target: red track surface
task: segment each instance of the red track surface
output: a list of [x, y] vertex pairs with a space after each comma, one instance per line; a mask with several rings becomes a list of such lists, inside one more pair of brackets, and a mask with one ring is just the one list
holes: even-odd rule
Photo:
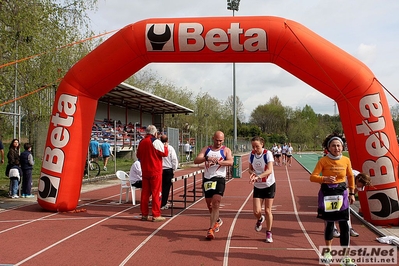
[[[78, 209], [85, 208], [87, 212], [67, 213], [53, 213], [43, 210], [38, 204], [34, 204], [6, 211], [0, 212], [0, 264], [29, 265], [165, 265], [287, 265], [319, 265], [317, 252], [319, 245], [324, 245], [323, 234], [323, 222], [316, 218], [316, 209], [318, 185], [309, 181], [309, 175], [296, 161], [291, 167], [275, 167], [277, 190], [274, 204], [273, 243], [265, 243], [265, 229], [260, 232], [254, 231], [255, 219], [252, 213], [252, 186], [248, 182], [248, 173], [244, 170], [242, 179], [234, 179], [227, 183], [220, 213], [224, 223], [215, 239], [211, 241], [204, 239], [210, 218], [203, 198], [178, 215], [167, 218], [166, 222], [158, 223], [141, 221], [139, 205], [133, 206], [129, 203], [119, 205], [114, 203], [119, 200], [119, 185], [99, 189], [82, 194]], [[377, 236], [353, 217], [352, 223], [361, 236], [351, 239], [351, 245], [360, 246], [380, 245], [375, 240]], [[175, 183], [175, 198], [182, 194], [182, 181]], [[178, 172], [178, 175], [199, 170], [195, 168]], [[247, 169], [247, 156], [243, 156], [243, 169]], [[336, 239], [333, 244], [338, 245], [340, 240]], [[136, 191], [136, 195], [139, 200], [140, 191]], [[171, 212], [165, 211], [166, 216]]]

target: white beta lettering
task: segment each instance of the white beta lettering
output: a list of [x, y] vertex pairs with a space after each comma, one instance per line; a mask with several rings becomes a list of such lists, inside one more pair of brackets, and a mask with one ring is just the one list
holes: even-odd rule
[[[76, 111], [76, 107], [77, 97], [69, 95], [62, 94], [59, 98], [57, 106], [57, 113], [51, 117], [51, 122], [54, 126], [54, 127], [50, 134], [50, 142], [53, 147], [46, 147], [45, 150], [42, 167], [46, 169], [50, 170], [54, 172], [61, 173], [62, 171], [65, 159], [65, 155], [62, 149], [64, 147], [67, 145], [70, 139], [70, 134], [66, 127], [70, 127], [73, 123], [73, 116]], [[61, 115], [66, 116], [67, 117], [61, 117]]]
[[[260, 51], [267, 51], [267, 35], [264, 29], [258, 28], [251, 28], [245, 31], [240, 27], [239, 23], [231, 23], [230, 28], [226, 31], [220, 28], [214, 28], [209, 30], [205, 35], [205, 40], [203, 37], [204, 28], [202, 24], [198, 23], [181, 23], [179, 26], [179, 43], [180, 51], [201, 51], [205, 46], [209, 49], [215, 52], [221, 52], [227, 50], [230, 44], [232, 50], [240, 52], [246, 50], [251, 52]], [[243, 33], [246, 38], [243, 43], [240, 43], [240, 37]]]
[[367, 169], [372, 170], [372, 179], [373, 177], [372, 184], [375, 185], [379, 185], [394, 182], [395, 178], [394, 174], [393, 167], [385, 167], [392, 165], [392, 161], [387, 157], [380, 157], [375, 161], [369, 160], [365, 161], [363, 165], [363, 169]]
[[[372, 174], [373, 182], [376, 185], [394, 182], [394, 169], [392, 161], [387, 157], [382, 157], [388, 153], [390, 145], [390, 141], [387, 135], [382, 131], [386, 125], [385, 117], [383, 115], [383, 109], [379, 94], [372, 95], [367, 95], [362, 98], [359, 103], [359, 109], [364, 119], [361, 124], [356, 126], [356, 130], [357, 134], [363, 134], [364, 136], [368, 136], [365, 143], [366, 150], [371, 156], [379, 158], [376, 161], [368, 160], [364, 162], [362, 168], [363, 170]], [[368, 120], [372, 120], [372, 123]]]

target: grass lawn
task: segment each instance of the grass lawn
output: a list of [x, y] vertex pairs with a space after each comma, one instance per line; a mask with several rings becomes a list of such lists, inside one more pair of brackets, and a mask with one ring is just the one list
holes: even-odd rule
[[[7, 163], [7, 157], [4, 164], [0, 165], [0, 197], [4, 197], [8, 196], [9, 184], [9, 178], [5, 176], [5, 171]], [[133, 161], [132, 159], [121, 158], [116, 159], [117, 170], [129, 171]], [[41, 167], [42, 161], [37, 158], [34, 158], [35, 162], [33, 173], [33, 187], [37, 187], [40, 174]], [[110, 160], [108, 163], [108, 171], [103, 171], [103, 165], [102, 161], [98, 161], [101, 169], [100, 175], [108, 175], [114, 173], [114, 161]], [[6, 155], [8, 151], [8, 146], [5, 150]], [[83, 172], [82, 177], [83, 179]]]

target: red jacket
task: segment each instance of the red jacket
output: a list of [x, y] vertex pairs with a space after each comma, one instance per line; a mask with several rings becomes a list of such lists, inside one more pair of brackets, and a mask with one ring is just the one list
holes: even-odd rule
[[141, 165], [143, 178], [145, 177], [162, 176], [162, 157], [168, 157], [168, 149], [160, 140], [156, 138], [152, 135], [146, 135], [146, 137], [139, 143], [137, 151], [137, 157], [140, 161]]

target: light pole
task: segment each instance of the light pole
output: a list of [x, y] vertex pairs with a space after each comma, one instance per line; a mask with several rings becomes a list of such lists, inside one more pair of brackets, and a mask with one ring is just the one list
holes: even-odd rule
[[[235, 62], [233, 62], [233, 131], [234, 135], [233, 146], [233, 151], [236, 151], [237, 141], [237, 115], [236, 96], [236, 91], [235, 72]], [[234, 12], [239, 10], [239, 6], [240, 0], [227, 0], [227, 9], [233, 11], [233, 18], [235, 13]]]
[[17, 112], [17, 92], [18, 74], [18, 49], [19, 37], [19, 33], [17, 33], [16, 46], [16, 56], [15, 71], [14, 96], [14, 108], [13, 127], [13, 137], [16, 138], [16, 131], [17, 123], [17, 119], [15, 115]]

